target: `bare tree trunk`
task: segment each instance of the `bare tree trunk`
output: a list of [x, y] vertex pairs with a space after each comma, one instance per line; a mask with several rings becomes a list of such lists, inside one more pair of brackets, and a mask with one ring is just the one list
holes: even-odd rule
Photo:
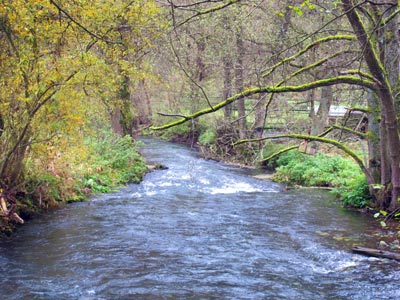
[[150, 121], [152, 114], [151, 100], [145, 80], [143, 78], [142, 85], [142, 86], [144, 94], [146, 105], [146, 114], [148, 122], [149, 125], [151, 121]]
[[4, 130], [4, 122], [1, 112], [0, 113], [0, 139], [2, 135]]
[[113, 130], [113, 132], [122, 136], [124, 132], [120, 122], [121, 118], [121, 112], [119, 108], [115, 106], [110, 114], [111, 126]]
[[257, 96], [259, 98], [257, 103], [254, 109], [255, 109], [255, 119], [253, 127], [253, 136], [256, 138], [260, 138], [262, 137], [265, 125], [266, 109], [266, 105], [267, 99], [266, 95], [261, 94]]
[[150, 124], [150, 117], [151, 113], [150, 102], [149, 96], [146, 89], [145, 80], [143, 79], [138, 82], [138, 83], [132, 96], [131, 97], [131, 101], [132, 105], [135, 109], [135, 116], [133, 119], [132, 134], [135, 135], [139, 130], [140, 132], [142, 126]]
[[[226, 54], [223, 59], [224, 79], [223, 94], [221, 98], [226, 99], [230, 97], [232, 93], [232, 75], [231, 71], [232, 67], [232, 62], [231, 57], [227, 54]], [[224, 107], [224, 114], [225, 120], [229, 120], [228, 121], [232, 120], [233, 116], [233, 104], [229, 104]]]
[[[243, 34], [243, 28], [244, 27], [240, 26], [239, 31], [236, 35], [236, 45], [237, 55], [235, 67], [235, 91], [240, 92], [244, 90], [244, 67], [243, 63], [245, 51], [244, 47]], [[246, 99], [242, 98], [237, 101], [239, 132], [240, 139], [242, 139], [246, 137], [247, 126], [245, 106], [245, 100]]]
[[[321, 88], [321, 97], [318, 109], [314, 115], [312, 119], [312, 124], [310, 132], [310, 136], [317, 136], [324, 131], [325, 128], [328, 124], [329, 113], [333, 97], [333, 91], [332, 86], [326, 86]], [[312, 154], [317, 151], [317, 143], [313, 142], [310, 145]]]
[[370, 138], [368, 140], [368, 167], [369, 171], [374, 179], [374, 182], [369, 182], [369, 184], [377, 183], [381, 183], [381, 176], [380, 172], [381, 168], [380, 138], [380, 134], [379, 113], [377, 100], [375, 95], [372, 91], [368, 91], [368, 105], [371, 109], [371, 111], [368, 115], [368, 130]]

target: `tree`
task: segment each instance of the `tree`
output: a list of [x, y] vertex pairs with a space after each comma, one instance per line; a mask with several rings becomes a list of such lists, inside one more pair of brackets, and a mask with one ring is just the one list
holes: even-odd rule
[[[83, 138], [89, 132], [88, 127], [98, 125], [100, 117], [96, 119], [97, 123], [91, 124], [97, 114], [104, 116], [101, 112], [118, 93], [121, 74], [107, 62], [106, 56], [112, 57], [123, 42], [118, 26], [125, 20], [129, 26], [135, 26], [131, 33], [132, 41], [136, 42], [134, 51], [138, 53], [148, 46], [147, 33], [156, 30], [151, 16], [155, 16], [159, 10], [153, 1], [137, 1], [129, 3], [122, 1], [111, 2], [38, 0], [20, 1], [9, 1], [3, 0], [0, 7], [0, 66], [2, 70], [0, 77], [0, 215], [21, 220], [15, 213], [17, 193], [23, 193], [26, 180], [27, 160], [34, 161], [37, 168], [42, 161], [49, 162], [66, 147], [83, 142]], [[107, 118], [100, 122], [110, 122]]]

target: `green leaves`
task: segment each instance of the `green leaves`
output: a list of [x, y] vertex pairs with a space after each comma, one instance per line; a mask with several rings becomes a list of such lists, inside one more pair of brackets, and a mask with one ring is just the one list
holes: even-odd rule
[[301, 8], [296, 6], [287, 6], [294, 11], [298, 16], [302, 16], [303, 14], [303, 12]]
[[291, 9], [299, 16], [303, 16], [303, 9], [313, 10], [315, 9], [315, 5], [311, 3], [310, 2], [309, 0], [305, 0], [298, 6], [294, 6], [290, 5], [287, 7]]
[[319, 153], [314, 156], [309, 156], [294, 150], [282, 154], [276, 161], [279, 166], [276, 170], [275, 180], [292, 185], [313, 186], [325, 186], [334, 187], [333, 193], [340, 197], [344, 204], [355, 207], [362, 207], [366, 206], [370, 198], [367, 183], [365, 177], [355, 163], [339, 156], [330, 156]]

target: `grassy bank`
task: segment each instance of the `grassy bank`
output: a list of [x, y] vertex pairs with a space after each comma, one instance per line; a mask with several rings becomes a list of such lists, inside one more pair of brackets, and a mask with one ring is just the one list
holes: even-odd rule
[[367, 182], [365, 176], [356, 163], [347, 158], [335, 155], [336, 156], [320, 153], [313, 156], [307, 155], [296, 150], [292, 150], [283, 154], [270, 164], [274, 166], [276, 173], [272, 180], [293, 186], [307, 186], [328, 187], [332, 188], [332, 192], [337, 195], [346, 206], [361, 208], [367, 206], [370, 199]]
[[[114, 134], [109, 130], [103, 130], [84, 140], [84, 144], [64, 149], [46, 149], [55, 152], [53, 156], [44, 160], [38, 159], [36, 154], [26, 162], [25, 180], [22, 185], [16, 188], [13, 196], [15, 201], [14, 211], [24, 220], [28, 219], [37, 214], [70, 202], [86, 200], [90, 195], [109, 192], [126, 183], [139, 183], [147, 169], [144, 160], [136, 148], [137, 144], [128, 136], [123, 137]], [[9, 235], [14, 229], [17, 223], [13, 217], [1, 217], [0, 222], [0, 233]]]

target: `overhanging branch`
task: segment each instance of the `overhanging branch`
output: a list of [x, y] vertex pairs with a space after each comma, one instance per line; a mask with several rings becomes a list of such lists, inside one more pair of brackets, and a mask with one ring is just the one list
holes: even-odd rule
[[[265, 162], [274, 158], [281, 155], [282, 154], [291, 150], [298, 148], [301, 145], [299, 144], [295, 145], [293, 145], [286, 148], [279, 150], [281, 151], [276, 152], [265, 158], [260, 161], [261, 162]], [[323, 137], [325, 136], [333, 130], [333, 127], [330, 127], [325, 130], [325, 131], [318, 135], [318, 137]]]
[[339, 130], [347, 132], [360, 137], [364, 138], [368, 137], [368, 134], [354, 130], [348, 127], [336, 125], [334, 125], [332, 126], [336, 129], [340, 129]]
[[237, 145], [245, 143], [254, 142], [259, 142], [265, 140], [281, 138], [290, 138], [303, 140], [308, 141], [313, 141], [320, 142], [332, 145], [341, 150], [351, 157], [359, 166], [367, 178], [368, 182], [372, 182], [374, 181], [370, 173], [367, 168], [364, 164], [363, 160], [354, 152], [350, 148], [339, 142], [335, 140], [327, 138], [316, 136], [311, 136], [303, 134], [282, 134], [284, 135], [279, 135], [268, 137], [253, 139], [242, 140], [235, 143], [234, 145]]
[[182, 124], [187, 121], [218, 110], [233, 102], [251, 95], [263, 93], [279, 93], [298, 92], [302, 92], [324, 86], [330, 86], [340, 84], [346, 84], [362, 86], [366, 87], [372, 90], [376, 90], [376, 85], [368, 79], [363, 79], [353, 76], [339, 76], [318, 80], [301, 85], [285, 86], [270, 86], [247, 89], [240, 93], [234, 95], [217, 104], [189, 115], [185, 116], [178, 120], [161, 126], [153, 126], [149, 129], [156, 130], [161, 130]]

